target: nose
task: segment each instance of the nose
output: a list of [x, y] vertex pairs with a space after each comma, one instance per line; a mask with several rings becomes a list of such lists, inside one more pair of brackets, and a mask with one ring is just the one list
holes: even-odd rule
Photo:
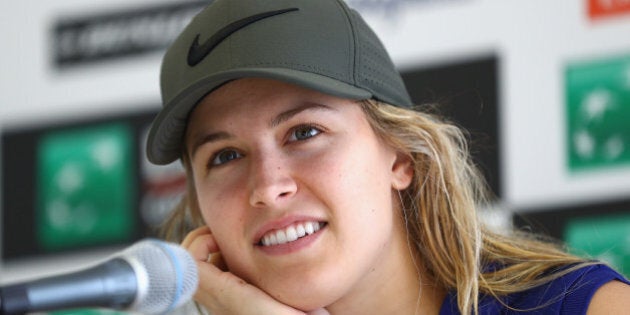
[[276, 155], [266, 155], [262, 154], [258, 158], [252, 159], [250, 173], [250, 178], [249, 182], [250, 188], [250, 205], [256, 208], [262, 208], [276, 206], [286, 200], [289, 200], [297, 191], [297, 184], [292, 176], [290, 165], [286, 160]]

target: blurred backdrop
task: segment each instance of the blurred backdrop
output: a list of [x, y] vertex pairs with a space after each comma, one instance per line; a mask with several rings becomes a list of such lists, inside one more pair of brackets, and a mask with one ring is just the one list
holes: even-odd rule
[[[496, 198], [484, 208], [483, 217], [498, 230], [516, 224], [566, 241], [573, 251], [608, 260], [630, 276], [630, 2], [621, 0], [347, 0], [350, 5], [362, 13], [389, 50], [415, 102], [429, 104], [469, 131], [474, 155]], [[161, 106], [158, 81], [161, 54], [190, 18], [211, 1], [124, 0], [26, 0], [0, 2], [0, 199], [0, 284], [73, 269], [105, 256], [143, 237], [152, 236], [185, 187], [179, 163], [160, 168], [146, 162], [143, 149], [149, 124]]]

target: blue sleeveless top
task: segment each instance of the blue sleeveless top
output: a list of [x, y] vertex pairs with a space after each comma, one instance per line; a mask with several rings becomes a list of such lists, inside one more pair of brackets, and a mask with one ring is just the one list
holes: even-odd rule
[[[630, 284], [626, 278], [606, 265], [592, 265], [574, 271], [543, 285], [524, 291], [511, 294], [502, 298], [504, 304], [490, 296], [482, 296], [479, 300], [479, 314], [512, 314], [516, 315], [531, 314], [585, 314], [592, 298], [596, 290], [609, 281], [616, 280]], [[456, 292], [449, 292], [443, 303], [439, 315], [461, 314], [458, 309]], [[509, 305], [512, 309], [505, 307]]]

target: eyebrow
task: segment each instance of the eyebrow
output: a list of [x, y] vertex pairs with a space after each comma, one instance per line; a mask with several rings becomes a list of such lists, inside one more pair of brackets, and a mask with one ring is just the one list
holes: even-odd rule
[[204, 144], [218, 141], [232, 138], [232, 135], [226, 132], [215, 132], [217, 133], [212, 133], [201, 136], [196, 138], [194, 142], [192, 144], [192, 148], [190, 157], [193, 158], [195, 155], [197, 150]]
[[269, 122], [269, 127], [275, 127], [282, 123], [288, 120], [294, 116], [304, 111], [309, 110], [329, 110], [334, 111], [335, 109], [331, 107], [322, 104], [316, 103], [308, 102], [296, 108], [288, 110], [279, 114]]
[[[288, 120], [300, 113], [309, 110], [323, 110], [336, 111], [336, 109], [322, 104], [309, 102], [298, 107], [282, 112], [269, 121], [268, 126], [271, 128], [275, 127]], [[196, 151], [204, 144], [228, 139], [233, 138], [233, 134], [223, 131], [211, 133], [197, 137], [192, 144], [191, 158], [195, 156]]]

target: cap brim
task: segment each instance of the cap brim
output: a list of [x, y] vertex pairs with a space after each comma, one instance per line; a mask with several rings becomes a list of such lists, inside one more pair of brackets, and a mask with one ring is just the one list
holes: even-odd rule
[[162, 165], [170, 163], [178, 159], [182, 153], [181, 147], [189, 113], [203, 97], [226, 82], [237, 79], [249, 77], [255, 77], [275, 79], [311, 89], [327, 94], [354, 100], [368, 99], [372, 97], [372, 93], [364, 89], [318, 74], [283, 68], [242, 68], [228, 71], [215, 73], [198, 81], [179, 93], [165, 105], [154, 121], [150, 130], [147, 143], [147, 158], [153, 163]]

